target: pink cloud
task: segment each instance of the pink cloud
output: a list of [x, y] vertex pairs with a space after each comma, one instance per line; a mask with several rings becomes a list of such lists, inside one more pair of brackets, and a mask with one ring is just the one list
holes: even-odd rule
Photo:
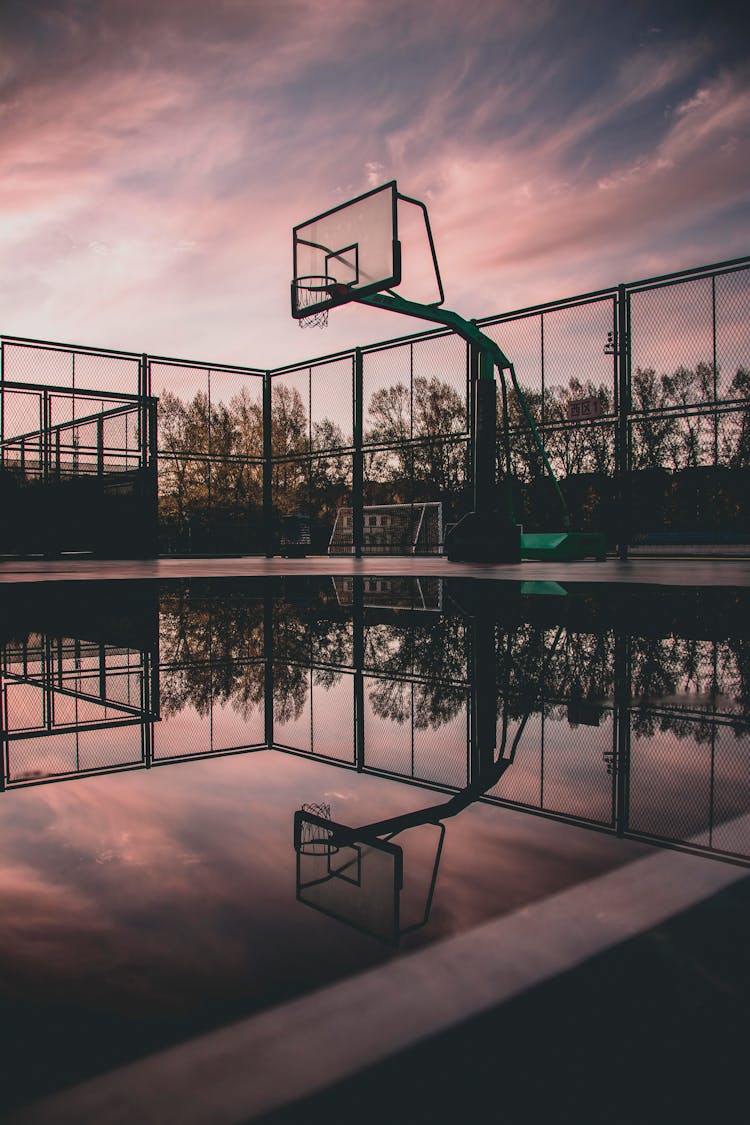
[[[707, 42], [697, 36], [643, 45], [612, 60], [609, 85], [576, 98], [586, 43], [569, 56], [548, 41], [560, 6], [480, 3], [467, 10], [448, 2], [409, 6], [365, 0], [251, 6], [226, 0], [211, 7], [173, 1], [161, 5], [105, 3], [78, 19], [68, 7], [41, 9], [31, 35], [10, 24], [15, 50], [5, 58], [4, 175], [0, 195], [3, 331], [265, 367], [407, 332], [419, 325], [366, 308], [336, 311], [325, 337], [300, 333], [289, 316], [290, 230], [295, 223], [390, 176], [429, 204], [450, 306], [477, 317], [648, 273], [742, 253], [750, 231], [720, 228], [723, 213], [748, 201], [744, 159], [750, 113], [746, 81], [736, 68], [709, 75]], [[637, 149], [603, 159], [602, 140], [625, 128], [622, 115], [651, 120], [659, 112], [664, 124]], [[568, 82], [570, 110], [558, 112], [554, 92]], [[491, 66], [481, 51], [495, 41], [504, 53]]]

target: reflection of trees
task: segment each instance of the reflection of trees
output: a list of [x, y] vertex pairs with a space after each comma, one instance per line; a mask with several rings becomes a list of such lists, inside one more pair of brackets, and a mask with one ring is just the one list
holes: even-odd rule
[[[161, 709], [166, 718], [189, 706], [205, 716], [212, 702], [227, 703], [245, 719], [262, 705], [264, 690], [264, 617], [262, 601], [237, 591], [189, 585], [162, 592], [160, 604]], [[634, 635], [629, 640], [634, 731], [639, 734], [670, 732], [676, 737], [706, 741], [713, 735], [715, 713], [721, 714], [738, 736], [746, 737], [750, 712], [750, 643], [740, 636], [715, 641], [672, 635], [662, 636]], [[438, 729], [461, 713], [472, 680], [470, 622], [458, 615], [438, 614], [423, 619], [366, 623], [364, 672], [368, 677], [369, 700], [377, 716], [399, 723], [414, 721], [416, 729]], [[611, 629], [596, 633], [564, 630], [553, 649], [557, 629], [540, 624], [497, 625], [495, 648], [498, 716], [521, 718], [529, 708], [550, 713], [567, 703], [615, 701], [615, 635]], [[330, 689], [354, 666], [353, 620], [333, 602], [333, 596], [313, 586], [304, 600], [275, 597], [272, 617], [274, 713], [279, 724], [299, 719], [307, 702], [313, 668], [313, 688]]]
[[496, 653], [498, 693], [497, 716], [505, 709], [510, 718], [520, 718], [530, 709], [547, 712], [560, 702], [599, 700], [610, 698], [614, 689], [614, 642], [612, 633], [572, 633], [565, 630], [552, 649], [558, 630], [530, 624], [515, 626], [511, 631], [499, 630]]
[[433, 617], [428, 623], [397, 625], [382, 624], [367, 626], [365, 641], [365, 669], [384, 675], [400, 676], [413, 674], [423, 678], [455, 683], [467, 682], [468, 676], [466, 638], [466, 625], [463, 620], [447, 616]]
[[338, 620], [329, 616], [329, 607], [312, 596], [309, 601], [292, 603], [283, 599], [275, 600], [273, 611], [274, 685], [274, 715], [278, 722], [285, 723], [299, 718], [306, 703], [310, 677], [309, 668], [315, 664], [314, 684], [329, 689], [342, 678], [341, 668], [351, 668], [353, 659], [352, 623], [350, 619]]
[[403, 724], [413, 715], [416, 729], [436, 729], [454, 719], [465, 705], [466, 689], [456, 686], [468, 681], [466, 638], [466, 626], [462, 620], [442, 616], [425, 625], [411, 624], [404, 626], [379, 625], [367, 627], [365, 646], [365, 669], [378, 675], [372, 679], [369, 697], [374, 713], [380, 717]]
[[[631, 637], [631, 690], [636, 703], [634, 710], [634, 730], [638, 733], [669, 730], [678, 738], [710, 739], [714, 709], [737, 719], [732, 726], [737, 734], [747, 735], [747, 717], [750, 713], [750, 646], [743, 640], [710, 641], [673, 636], [665, 637]], [[562, 702], [615, 700], [614, 634], [610, 631], [599, 633], [564, 633], [550, 656], [554, 631], [527, 624], [498, 635], [498, 716], [507, 699], [510, 717], [520, 717], [535, 700], [547, 711]], [[673, 710], [656, 715], [653, 708], [666, 706]]]
[[234, 711], [247, 720], [263, 700], [263, 608], [257, 600], [235, 596], [195, 595], [183, 586], [177, 591], [162, 594], [160, 601], [160, 688], [161, 713], [168, 718], [191, 705], [201, 716], [208, 713], [212, 702], [229, 703]]
[[299, 719], [307, 700], [310, 677], [309, 668], [299, 665], [288, 665], [278, 662], [273, 663], [273, 708], [274, 720], [282, 725]]
[[[633, 711], [633, 730], [643, 735], [669, 731], [679, 738], [691, 738], [698, 742], [709, 742], [716, 728], [712, 718], [715, 710], [735, 719], [730, 725], [737, 736], [747, 737], [747, 718], [750, 713], [750, 648], [745, 640], [710, 641], [672, 636], [665, 638], [637, 637], [632, 640], [632, 692], [639, 704]], [[658, 706], [671, 708], [655, 714], [653, 708]], [[680, 714], [688, 709], [690, 715]]]

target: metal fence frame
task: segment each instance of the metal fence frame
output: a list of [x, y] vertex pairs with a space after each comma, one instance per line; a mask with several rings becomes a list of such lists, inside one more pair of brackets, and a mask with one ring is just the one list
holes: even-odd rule
[[[281, 550], [281, 517], [305, 514], [313, 524], [311, 551], [326, 552], [337, 505], [353, 509], [352, 555], [368, 553], [363, 530], [366, 504], [417, 503], [441, 499], [446, 527], [470, 507], [475, 354], [449, 330], [436, 328], [271, 369], [222, 364], [0, 336], [0, 449], [4, 457], [14, 438], [5, 434], [5, 395], [24, 389], [42, 396], [64, 392], [78, 401], [90, 397], [110, 401], [138, 410], [141, 429], [140, 465], [154, 480], [146, 502], [156, 507], [167, 467], [181, 463], [204, 475], [193, 508], [201, 523], [203, 540], [212, 553], [226, 551], [217, 522], [238, 527], [234, 551], [272, 555]], [[721, 426], [734, 424], [750, 446], [750, 388], [743, 394], [722, 375], [719, 336], [727, 332], [720, 289], [725, 279], [738, 279], [743, 310], [750, 307], [750, 256], [628, 283], [477, 320], [483, 331], [496, 336], [513, 360], [574, 511], [576, 486], [587, 487], [588, 520], [607, 517], [610, 544], [623, 557], [648, 531], [679, 539], [679, 530], [639, 525], [638, 444], [646, 427], [657, 418], [677, 427], [707, 425], [712, 437], [712, 456], [694, 455], [699, 470], [730, 469], [738, 481], [750, 466], [722, 463]], [[648, 302], [666, 301], [661, 331], [677, 336], [697, 313], [680, 303], [700, 286], [706, 357], [699, 361], [708, 396], [649, 407], [634, 401], [634, 377], [641, 376], [632, 340], [648, 319]], [[252, 448], [218, 447], [211, 431], [215, 408], [230, 417], [235, 398], [251, 387], [256, 417]], [[70, 385], [14, 378], [6, 372], [8, 348], [70, 361]], [[76, 377], [76, 362], [131, 366], [137, 383], [127, 390], [85, 388]], [[529, 462], [513, 474], [522, 509], [548, 521], [546, 483]], [[179, 399], [184, 434], [172, 448], [162, 442], [164, 399], [171, 386], [187, 386], [193, 401]], [[574, 391], [574, 380], [600, 394], [602, 415], [582, 425], [566, 417], [562, 408]], [[230, 504], [212, 494], [212, 480], [221, 471], [254, 479], [257, 497]], [[43, 476], [55, 477], [61, 429], [44, 416], [39, 426]], [[600, 458], [597, 471], [566, 471], [567, 448], [584, 434]], [[679, 337], [669, 358], [653, 365], [657, 382], [685, 370], [689, 346]], [[296, 412], [296, 430], [282, 448], [276, 447], [279, 409], [291, 405]], [[736, 483], [732, 502], [741, 508], [739, 527], [732, 529], [738, 543], [750, 542], [750, 514], [740, 499], [743, 489]], [[528, 362], [515, 356], [511, 336], [525, 331], [539, 356]], [[516, 419], [510, 419], [517, 466], [521, 466], [526, 428]], [[730, 321], [741, 337], [740, 352], [750, 340], [749, 318], [733, 320], [732, 293], [727, 298]], [[376, 401], [398, 413], [398, 422], [374, 423], [371, 408]], [[174, 538], [172, 550], [199, 550], [187, 530]], [[202, 413], [197, 436], [184, 437], [192, 408]], [[99, 439], [91, 458], [103, 475], [107, 449]], [[223, 380], [223, 397], [212, 402], [212, 381]], [[164, 375], [162, 396], [153, 394], [155, 372]], [[672, 473], [672, 491], [679, 470], [661, 464], [662, 475]], [[718, 527], [712, 540], [733, 538]], [[575, 336], [588, 317], [591, 322], [579, 340]], [[750, 372], [750, 354], [739, 365]], [[707, 539], [692, 527], [692, 540]], [[581, 465], [589, 454], [574, 451]], [[710, 486], [701, 503], [711, 504]]]
[[[580, 423], [559, 417], [550, 419], [545, 413], [548, 403], [548, 345], [545, 334], [558, 316], [598, 308], [607, 311], [598, 345], [602, 365], [609, 368], [610, 401], [601, 416], [586, 423], [590, 433], [599, 433], [600, 443], [610, 446], [609, 494], [607, 498], [611, 516], [608, 531], [611, 544], [622, 557], [639, 544], [659, 543], [661, 527], [639, 527], [634, 508], [634, 446], [637, 442], [637, 428], [647, 416], [667, 417], [678, 423], [693, 417], [708, 419], [718, 435], [719, 418], [740, 412], [747, 416], [749, 398], [720, 392], [717, 353], [717, 280], [750, 271], [750, 256], [705, 266], [618, 285], [477, 320], [478, 327], [502, 340], [503, 328], [539, 321], [540, 408], [536, 421], [545, 440], [580, 433]], [[710, 285], [712, 297], [711, 344], [707, 361], [713, 377], [713, 397], [709, 400], [647, 411], [634, 406], [632, 329], [638, 301], [646, 295], [669, 289], [680, 297], [681, 289], [694, 283]], [[362, 424], [366, 407], [363, 370], [370, 356], [413, 352], [414, 346], [452, 336], [449, 330], [438, 329], [396, 338], [360, 348], [335, 353], [269, 371], [269, 382], [306, 370], [351, 359], [355, 368], [352, 401], [352, 443], [344, 451], [352, 455], [353, 554], [358, 557], [367, 552], [363, 547], [363, 511], [367, 501], [363, 464], [368, 453], [399, 450], [413, 457], [433, 439], [413, 435], [413, 414], [409, 433], [398, 443], [369, 443]], [[700, 547], [701, 542], [750, 542], [750, 508], [742, 512], [742, 526], [733, 534], [672, 531], [664, 534], [664, 541], [692, 541]], [[458, 442], [465, 447], [467, 471], [471, 461], [472, 403], [471, 388], [474, 358], [467, 349], [464, 374], [466, 390], [466, 425], [462, 431], [437, 440]], [[679, 341], [671, 363], [676, 370], [683, 367]], [[713, 466], [720, 467], [718, 440], [715, 436]], [[511, 436], [522, 438], [524, 426], [511, 427]], [[517, 362], [520, 383], [525, 384], [524, 367]], [[311, 457], [302, 451], [295, 459], [301, 464]], [[269, 492], [265, 502], [272, 511], [275, 497]], [[572, 474], [562, 485], [570, 490], [576, 474]], [[468, 488], [458, 502], [466, 511]], [[503, 454], [498, 449], [498, 469]], [[512, 345], [502, 344], [513, 355]]]

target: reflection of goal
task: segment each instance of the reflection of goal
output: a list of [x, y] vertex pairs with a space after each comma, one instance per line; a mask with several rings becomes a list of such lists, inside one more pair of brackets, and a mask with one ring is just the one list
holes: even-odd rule
[[[438, 502], [424, 502], [412, 504], [397, 504], [364, 506], [362, 551], [367, 554], [401, 555], [442, 554], [443, 542], [442, 504]], [[328, 554], [350, 554], [354, 551], [353, 528], [353, 508], [344, 507], [338, 509], [328, 548]]]

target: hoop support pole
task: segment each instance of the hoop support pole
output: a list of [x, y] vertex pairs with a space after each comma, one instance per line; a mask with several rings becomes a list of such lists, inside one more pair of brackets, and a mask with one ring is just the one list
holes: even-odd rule
[[[480, 361], [479, 370], [479, 381], [494, 380], [493, 366], [497, 366], [505, 390], [504, 372], [508, 371], [521, 407], [554, 488], [563, 513], [563, 524], [566, 531], [570, 525], [570, 516], [568, 506], [547, 456], [545, 448], [517, 379], [513, 365], [497, 343], [479, 329], [475, 322], [467, 320], [451, 310], [429, 306], [406, 300], [396, 294], [375, 294], [363, 297], [352, 296], [352, 301], [430, 321], [451, 328], [464, 339], [478, 346], [481, 351], [491, 357], [491, 363], [487, 364]], [[507, 408], [505, 414], [507, 436]], [[505, 392], [503, 397], [505, 405], [507, 401]]]

